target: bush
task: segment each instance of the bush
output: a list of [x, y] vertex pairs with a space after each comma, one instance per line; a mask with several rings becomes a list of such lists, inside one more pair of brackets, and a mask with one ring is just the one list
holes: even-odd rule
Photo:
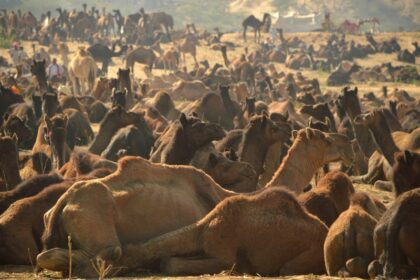
[[13, 35], [6, 35], [0, 34], [0, 48], [4, 48], [7, 49], [12, 48], [13, 42], [15, 39]]

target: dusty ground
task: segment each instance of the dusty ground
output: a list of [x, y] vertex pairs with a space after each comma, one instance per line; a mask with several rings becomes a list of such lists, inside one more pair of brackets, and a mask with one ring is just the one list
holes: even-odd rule
[[[59, 274], [49, 272], [45, 272], [35, 275], [31, 266], [5, 266], [0, 268], [0, 279], [56, 279], [61, 278]], [[370, 83], [358, 83], [357, 85], [361, 94], [371, 91], [380, 96], [382, 86], [387, 85], [391, 92], [394, 87], [407, 90], [410, 94], [420, 98], [420, 84], [386, 83], [368, 82]], [[403, 48], [412, 49], [411, 42], [416, 41], [420, 41], [420, 32], [416, 33], [386, 33], [375, 36], [376, 40], [381, 41], [392, 37], [396, 37]], [[396, 54], [378, 54], [370, 56], [366, 59], [356, 61], [362, 66], [371, 66], [379, 64], [383, 62], [391, 62], [395, 65], [402, 64], [396, 60]], [[211, 50], [206, 46], [199, 46], [198, 51], [198, 61], [208, 59], [211, 65], [216, 62], [223, 64], [223, 60], [220, 52]], [[373, 189], [371, 185], [355, 185], [356, 189], [366, 191], [379, 199], [387, 205], [392, 201], [392, 194], [387, 192]], [[240, 46], [234, 50], [229, 50], [228, 54], [230, 58], [237, 57], [243, 50], [244, 45], [242, 39], [241, 34], [235, 33], [224, 35], [223, 40], [234, 42]], [[342, 88], [327, 87], [326, 82], [329, 73], [314, 71], [301, 71], [305, 77], [314, 78], [319, 78], [322, 90], [329, 90], [338, 91]], [[286, 38], [296, 36], [304, 40], [309, 43], [313, 43], [320, 42], [320, 38], [325, 38], [329, 35], [321, 33], [301, 33], [297, 34], [286, 34]], [[241, 276], [234, 277], [227, 275], [221, 274], [219, 275], [209, 275], [197, 277], [181, 277], [189, 279], [210, 279], [215, 280], [238, 279], [256, 279], [261, 277]], [[125, 67], [120, 58], [114, 58], [113, 63], [110, 68], [110, 76], [115, 77], [119, 67]], [[275, 279], [340, 279], [324, 276], [307, 275], [303, 276], [280, 278]], [[142, 66], [137, 64], [135, 68], [135, 78], [144, 79], [145, 75], [142, 70]], [[158, 275], [140, 274], [141, 276], [132, 277], [129, 279], [138, 279], [142, 278], [155, 279], [163, 278]], [[348, 39], [353, 39], [357, 42], [366, 43], [364, 36], [347, 36]], [[276, 64], [277, 71], [296, 72], [288, 69], [283, 65]], [[32, 55], [31, 46], [31, 42], [24, 42], [23, 44], [29, 55]], [[193, 61], [191, 57], [187, 57], [187, 66], [190, 70], [193, 66]], [[69, 43], [72, 52], [77, 50], [78, 43]], [[6, 49], [0, 49], [0, 55], [9, 58]], [[155, 69], [154, 74], [159, 75], [165, 71]], [[420, 59], [418, 59], [416, 66], [420, 72]], [[255, 45], [252, 43], [248, 43], [251, 50]], [[176, 277], [164, 277], [164, 279], [176, 279]], [[251, 39], [251, 34], [249, 34], [249, 39]], [[167, 44], [162, 47], [168, 47]]]

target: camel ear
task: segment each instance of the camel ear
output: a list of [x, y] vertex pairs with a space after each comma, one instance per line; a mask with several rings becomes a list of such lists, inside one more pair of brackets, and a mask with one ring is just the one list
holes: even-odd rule
[[262, 120], [262, 125], [264, 128], [267, 124], [267, 116], [263, 111]]
[[314, 131], [312, 129], [308, 128], [307, 127], [305, 131], [306, 135], [306, 137], [309, 141], [310, 140], [312, 139], [314, 135]]
[[217, 164], [218, 160], [216, 155], [212, 153], [209, 154], [209, 159], [208, 159], [211, 166], [211, 167], [215, 167]]
[[4, 122], [6, 122], [9, 118], [9, 114], [7, 113], [5, 113], [3, 117]]
[[298, 131], [297, 130], [293, 130], [292, 133], [292, 138], [295, 139], [296, 139], [298, 135]]
[[126, 96], [128, 92], [127, 88], [124, 88], [124, 90], [122, 92], [124, 96]]
[[14, 134], [13, 132], [12, 139], [16, 144], [18, 142], [18, 138], [15, 132]]
[[68, 121], [68, 117], [66, 114], [63, 119], [64, 123], [65, 123], [65, 127], [67, 127]]
[[311, 126], [313, 123], [313, 119], [311, 116], [308, 121], [308, 127], [312, 127]]
[[411, 164], [414, 158], [413, 159], [413, 154], [409, 151], [408, 150], [404, 150], [404, 159], [405, 163], [410, 164]]
[[329, 128], [333, 127], [331, 126], [331, 122], [329, 118], [327, 117], [325, 117], [324, 121]]
[[188, 123], [187, 118], [185, 114], [186, 113], [182, 113], [180, 116], [179, 120], [182, 126], [185, 127], [187, 124]]
[[358, 93], [358, 87], [355, 87], [354, 91], [357, 97]]
[[289, 118], [289, 113], [287, 110], [285, 114], [284, 115], [284, 116], [286, 120], [286, 122]]
[[229, 159], [232, 161], [237, 161], [238, 159], [236, 152], [233, 148], [230, 148], [229, 153]]

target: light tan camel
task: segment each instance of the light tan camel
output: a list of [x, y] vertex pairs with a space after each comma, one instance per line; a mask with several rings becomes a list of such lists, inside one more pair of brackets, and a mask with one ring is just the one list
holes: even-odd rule
[[193, 58], [196, 66], [198, 66], [197, 57], [196, 59], [197, 48], [196, 48], [198, 41], [195, 35], [193, 34], [186, 34], [188, 35], [176, 44], [179, 53], [182, 53], [183, 59], [183, 64], [186, 65], [186, 60], [185, 56], [188, 52]]
[[[80, 48], [76, 56], [70, 61], [68, 69], [70, 79], [72, 83], [73, 87], [73, 94], [85, 95], [89, 91], [93, 89], [94, 83], [96, 78], [97, 66], [93, 58], [90, 56], [88, 54], [84, 48]], [[88, 85], [88, 90], [86, 90], [86, 82]]]
[[271, 180], [265, 187], [285, 186], [299, 195], [310, 182], [316, 171], [326, 163], [341, 160], [348, 166], [351, 166], [354, 158], [354, 155], [351, 143], [347, 137], [341, 134], [335, 133], [325, 133], [315, 129], [307, 128], [297, 131], [293, 131], [294, 141], [283, 161]]

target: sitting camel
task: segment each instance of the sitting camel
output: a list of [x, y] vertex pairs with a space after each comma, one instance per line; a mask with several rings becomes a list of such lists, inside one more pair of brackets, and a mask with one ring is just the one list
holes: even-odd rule
[[[96, 78], [97, 66], [93, 58], [83, 49], [79, 49], [79, 51], [76, 55], [70, 62], [68, 67], [69, 77], [72, 83], [73, 87], [73, 93], [80, 95], [85, 95], [93, 89]], [[87, 91], [84, 84], [89, 83], [89, 88]]]
[[346, 136], [336, 133], [325, 133], [314, 129], [307, 128], [297, 131], [293, 131], [294, 142], [288, 151], [287, 155], [283, 160], [280, 166], [269, 183], [265, 187], [270, 187], [282, 185], [295, 192], [299, 195], [309, 183], [316, 171], [326, 163], [341, 160], [348, 166], [351, 166], [354, 158], [354, 155], [351, 143]]
[[[62, 196], [56, 204], [45, 216], [46, 229], [43, 236], [44, 251], [37, 256], [37, 263], [39, 267], [56, 271], [68, 271], [68, 263], [67, 236], [71, 233], [74, 248], [72, 252], [73, 274], [84, 277], [95, 277], [96, 273], [91, 264], [90, 259], [96, 256], [101, 258], [107, 262], [114, 263], [123, 256], [129, 259], [136, 256], [124, 255], [129, 252], [123, 247], [131, 243], [142, 243], [152, 238], [194, 223], [206, 215], [224, 198], [237, 194], [223, 189], [217, 184], [205, 173], [189, 166], [176, 166], [152, 163], [139, 157], [125, 157], [119, 161], [117, 171], [102, 179], [77, 182]], [[322, 255], [322, 245], [315, 251]], [[327, 230], [319, 239], [323, 241]]]
[[336, 220], [339, 215], [349, 207], [350, 202], [350, 198], [354, 192], [354, 188], [348, 176], [344, 173], [338, 171], [334, 171], [328, 173], [320, 180], [315, 188], [310, 191], [299, 195], [298, 199], [310, 213], [316, 216], [329, 227]]
[[362, 192], [358, 192], [351, 197], [350, 208], [343, 212], [331, 226], [324, 245], [325, 264], [328, 275], [332, 276], [349, 277], [358, 277], [367, 278], [367, 269], [369, 264], [373, 259], [374, 255], [373, 240], [373, 233], [378, 220], [381, 216], [380, 212], [377, 208], [374, 201], [370, 198], [368, 194]]
[[0, 191], [6, 191], [11, 190], [22, 181], [21, 177], [19, 173], [19, 163], [18, 159], [19, 153], [17, 144], [18, 140], [15, 134], [12, 137], [8, 136], [0, 137]]
[[239, 195], [227, 198], [220, 203], [202, 219], [195, 223], [177, 230], [155, 238], [141, 245], [137, 244], [130, 244], [122, 250], [127, 253], [117, 262], [120, 266], [129, 268], [142, 267], [155, 261], [167, 258], [161, 265], [163, 273], [173, 275], [197, 275], [218, 273], [233, 267], [237, 272], [269, 276], [307, 274], [321, 274], [325, 271], [323, 257], [323, 244], [328, 231], [327, 227], [317, 218], [306, 211], [299, 203], [294, 195], [282, 188], [276, 187], [251, 195]]

